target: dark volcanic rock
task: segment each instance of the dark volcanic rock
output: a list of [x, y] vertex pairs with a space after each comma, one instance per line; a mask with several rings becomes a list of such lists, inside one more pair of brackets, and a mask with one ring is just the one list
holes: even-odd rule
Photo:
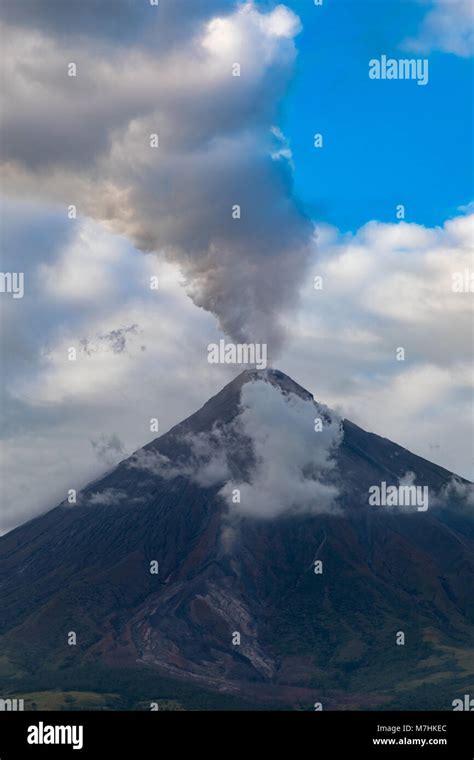
[[[105, 664], [110, 668], [149, 666], [159, 672], [214, 689], [241, 694], [256, 701], [310, 706], [318, 698], [334, 708], [406, 705], [406, 695], [416, 695], [428, 683], [423, 705], [451, 709], [451, 701], [473, 681], [474, 599], [474, 520], [462, 500], [446, 489], [454, 475], [395, 444], [343, 420], [343, 441], [334, 453], [335, 467], [328, 477], [339, 488], [339, 512], [288, 514], [270, 520], [244, 516], [231, 520], [218, 483], [205, 487], [184, 472], [163, 477], [151, 468], [137, 468], [132, 457], [84, 490], [77, 506], [61, 505], [0, 538], [1, 647], [24, 672], [44, 664], [49, 668], [70, 667], [72, 654], [65, 641], [69, 630], [77, 633], [76, 663]], [[189, 418], [143, 448], [139, 455], [165, 457], [169, 465], [189, 461], [189, 437], [227, 429], [239, 414], [242, 386], [249, 381], [263, 381], [283, 394], [311, 402], [312, 396], [280, 371], [244, 372]], [[406, 513], [367, 506], [368, 487], [382, 481], [395, 485], [409, 471], [437, 497], [437, 504], [425, 512]], [[252, 468], [252, 441], [228, 437], [234, 471], [245, 477]], [[150, 561], [159, 561], [159, 575], [150, 574]], [[398, 631], [405, 632], [405, 646], [395, 645]], [[323, 561], [323, 574], [315, 574], [313, 561]], [[240, 633], [240, 646], [232, 643], [236, 633]]]

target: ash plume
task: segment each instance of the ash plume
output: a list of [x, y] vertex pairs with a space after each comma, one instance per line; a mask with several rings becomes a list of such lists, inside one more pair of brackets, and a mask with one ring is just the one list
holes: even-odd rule
[[[3, 82], [5, 109], [2, 139], [4, 183], [10, 192], [75, 204], [79, 213], [103, 222], [114, 232], [125, 236], [142, 252], [162, 254], [180, 266], [188, 293], [196, 305], [215, 314], [222, 330], [235, 341], [267, 342], [274, 355], [284, 340], [286, 317], [296, 304], [299, 285], [306, 271], [314, 230], [293, 196], [291, 151], [278, 127], [278, 105], [291, 77], [296, 53], [294, 38], [300, 30], [299, 18], [282, 4], [266, 11], [255, 3], [209, 2], [197, 12], [195, 2], [163, 3], [149, 14], [144, 24], [133, 3], [125, 3], [123, 11], [131, 28], [128, 38], [124, 29], [118, 45], [91, 28], [87, 2], [69, 3], [77, 23], [64, 34], [60, 18], [25, 3], [25, 12], [8, 2], [2, 11], [6, 72]], [[75, 62], [76, 76], [67, 76], [65, 61]], [[185, 13], [184, 27], [176, 22]], [[31, 123], [36, 133], [31, 141]]]

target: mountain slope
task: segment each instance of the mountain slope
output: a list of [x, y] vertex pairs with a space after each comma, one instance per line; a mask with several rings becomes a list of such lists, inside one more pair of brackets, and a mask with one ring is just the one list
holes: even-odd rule
[[[108, 681], [126, 669], [140, 679], [144, 671], [260, 704], [310, 707], [317, 700], [332, 708], [405, 706], [450, 709], [452, 700], [473, 684], [474, 584], [474, 522], [466, 504], [467, 484], [447, 471], [346, 420], [342, 421], [283, 373], [269, 370], [244, 372], [194, 414], [80, 492], [77, 505], [63, 505], [0, 538], [0, 578], [2, 601], [0, 632], [9, 665], [4, 671], [5, 689], [19, 687], [14, 673], [35, 677], [35, 688], [82, 668], [108, 668]], [[383, 481], [396, 485], [408, 475], [429, 488], [431, 504], [427, 512], [368, 506], [368, 488]], [[70, 631], [77, 635], [77, 646], [67, 645]], [[242, 504], [231, 501], [235, 490], [241, 491]], [[159, 574], [150, 573], [150, 562], [159, 562]], [[398, 632], [404, 632], [405, 645], [395, 643]], [[314, 432], [314, 420], [322, 420], [322, 432]], [[314, 560], [324, 563], [316, 574]]]

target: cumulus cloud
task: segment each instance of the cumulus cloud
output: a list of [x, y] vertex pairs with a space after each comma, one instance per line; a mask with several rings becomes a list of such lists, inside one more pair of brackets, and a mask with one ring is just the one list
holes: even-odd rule
[[[196, 309], [181, 289], [181, 276], [177, 268], [153, 257], [138, 256], [127, 242], [91, 223], [65, 221], [62, 212], [21, 202], [9, 203], [3, 223], [4, 257], [8, 269], [23, 268], [29, 272], [24, 300], [0, 299], [4, 402], [1, 406], [4, 473], [2, 518], [6, 529], [60, 502], [69, 487], [78, 489], [104, 471], [90, 444], [113, 426], [128, 455], [156, 435], [150, 432], [150, 418], [159, 417], [161, 432], [193, 412], [235, 375], [235, 367], [207, 364], [205, 346], [221, 337], [209, 313]], [[472, 267], [469, 234], [472, 220], [462, 215], [433, 230], [417, 225], [389, 225], [373, 222], [350, 236], [328, 227], [319, 228], [318, 251], [302, 291], [302, 307], [288, 330], [292, 341], [279, 362], [280, 368], [346, 417], [467, 478], [472, 478], [474, 455], [470, 422], [472, 399], [470, 292], [452, 292], [452, 273]], [[98, 300], [92, 291], [88, 302], [86, 286], [80, 303], [55, 294], [42, 274], [44, 263], [80, 259], [81, 244], [98, 252], [96, 278], [112, 283]], [[98, 336], [138, 323], [142, 332], [132, 335], [125, 352], [114, 353], [104, 341], [89, 355], [79, 350], [82, 337], [95, 347]], [[323, 275], [323, 291], [314, 291], [312, 279], [315, 274]], [[395, 347], [406, 346], [406, 361], [396, 362]], [[78, 347], [77, 362], [66, 360], [69, 346]], [[150, 291], [149, 279], [159, 275], [160, 290]], [[401, 276], [406, 284], [401, 292], [393, 284]], [[406, 309], [397, 309], [397, 298], [405, 301]], [[189, 382], [189, 366], [193, 366], [193, 383]]]
[[457, 478], [452, 478], [447, 485], [443, 487], [440, 494], [438, 494], [435, 501], [435, 505], [440, 506], [444, 506], [447, 502], [450, 503], [455, 502], [459, 505], [468, 509], [474, 517], [474, 484], [472, 483], [462, 481]]
[[[275, 353], [284, 341], [281, 315], [295, 307], [300, 283], [310, 260], [312, 225], [293, 198], [291, 165], [285, 139], [274, 126], [279, 100], [290, 78], [296, 53], [294, 38], [300, 28], [299, 18], [282, 4], [262, 13], [252, 1], [238, 5], [212, 3], [186, 21], [187, 36], [170, 46], [152, 48], [140, 39], [119, 48], [88, 34], [87, 13], [81, 15], [83, 34], [66, 39], [48, 13], [38, 31], [19, 23], [19, 14], [9, 6], [4, 33], [6, 69], [4, 78], [3, 171], [8, 191], [50, 198], [61, 204], [76, 204], [80, 212], [108, 225], [110, 229], [126, 236], [143, 252], [161, 251], [180, 266], [188, 292], [195, 304], [217, 315], [220, 327], [234, 339], [267, 342]], [[77, 77], [68, 77], [66, 67], [71, 60], [77, 67]], [[60, 273], [65, 290], [72, 277], [65, 268]], [[240, 65], [240, 76], [232, 76], [234, 64]], [[151, 145], [151, 135], [157, 135], [158, 147]], [[166, 24], [168, 10], [159, 23]], [[132, 12], [126, 3], [124, 13]]]
[[202, 487], [211, 487], [225, 480], [230, 477], [229, 463], [228, 459], [230, 454], [229, 448], [231, 444], [229, 438], [232, 434], [232, 428], [221, 428], [216, 425], [210, 433], [189, 434], [180, 438], [180, 444], [186, 448], [186, 455], [178, 460], [173, 461], [158, 451], [149, 449], [139, 449], [129, 460], [128, 467], [145, 471], [154, 476], [158, 476], [166, 480], [178, 477], [188, 477]]
[[[80, 308], [91, 308], [93, 303], [111, 296], [116, 291], [116, 278], [113, 270], [122, 263], [125, 246], [122, 241], [114, 246], [110, 246], [110, 235], [98, 225], [84, 219], [66, 222], [70, 235], [67, 245], [60, 246], [56, 255], [51, 255], [51, 250], [46, 260], [38, 257], [35, 245], [36, 287], [40, 287], [54, 302], [73, 304]], [[33, 273], [31, 260], [27, 267], [29, 277]], [[53, 239], [53, 245], [57, 246], [57, 241]]]
[[[321, 273], [325, 282], [320, 301], [339, 295], [348, 294], [352, 304], [357, 304], [357, 326], [361, 329], [371, 332], [375, 341], [381, 331], [397, 346], [404, 346], [407, 353], [446, 365], [470, 358], [471, 315], [470, 291], [458, 292], [453, 288], [454, 276], [472, 265], [474, 215], [457, 217], [446, 222], [443, 227], [428, 228], [415, 224], [384, 224], [373, 221], [365, 225], [355, 234], [340, 236], [329, 229], [321, 229]], [[429, 339], [436, 326], [436, 340]]]
[[[27, 271], [24, 299], [0, 299], [3, 397], [1, 406], [2, 522], [3, 531], [61, 502], [70, 487], [78, 490], [103, 473], [104, 464], [98, 460], [90, 443], [112, 429], [122, 440], [126, 457], [157, 435], [150, 430], [150, 418], [159, 418], [160, 434], [193, 412], [236, 375], [236, 367], [207, 364], [207, 345], [222, 338], [210, 313], [196, 308], [183, 292], [180, 270], [158, 257], [140, 256], [124, 238], [110, 234], [92, 222], [66, 220], [63, 210], [33, 205], [26, 200], [4, 204], [3, 233], [5, 269]], [[472, 219], [460, 216], [433, 230], [419, 225], [386, 225], [374, 221], [349, 236], [327, 227], [319, 228], [318, 249], [301, 292], [301, 308], [287, 330], [291, 339], [280, 360], [279, 367], [345, 417], [465, 477], [473, 479], [472, 417], [472, 332], [470, 316], [472, 293], [451, 291], [452, 273], [472, 267], [469, 232]], [[89, 250], [97, 251], [95, 278], [111, 286], [102, 288], [100, 299], [82, 283], [82, 300], [69, 299], [43, 276], [43, 263], [69, 268], [68, 256], [78, 263], [83, 249], [86, 263]], [[128, 335], [126, 351], [115, 353], [105, 340], [89, 355], [79, 347], [83, 337], [96, 347], [98, 337], [138, 323], [141, 333]], [[406, 346], [405, 362], [395, 360], [395, 347]], [[323, 275], [323, 290], [314, 291], [313, 275]], [[68, 347], [78, 347], [77, 361], [68, 361]], [[150, 275], [159, 277], [159, 291], [150, 290]], [[393, 284], [401, 276], [405, 284], [401, 292]], [[220, 481], [239, 480], [235, 472]], [[397, 309], [397, 298], [405, 302], [406, 309]]]
[[[182, 277], [175, 266], [165, 263], [161, 258], [140, 256], [125, 239], [104, 231], [99, 225], [79, 219], [68, 221], [61, 209], [11, 200], [3, 204], [2, 233], [4, 269], [26, 271], [24, 299], [0, 298], [0, 334], [2, 357], [2, 401], [0, 408], [2, 488], [1, 530], [7, 530], [61, 502], [70, 487], [78, 490], [104, 472], [104, 463], [98, 459], [90, 443], [112, 429], [123, 443], [126, 456], [155, 436], [150, 429], [150, 418], [158, 417], [161, 432], [195, 410], [232, 377], [234, 368], [208, 366], [206, 359], [207, 343], [220, 339], [212, 316], [194, 306], [181, 287]], [[94, 278], [109, 284], [97, 299], [93, 282], [81, 282], [83, 296], [80, 300], [70, 299], [44, 276], [44, 263], [69, 267], [68, 256], [79, 262], [82, 250], [86, 262], [89, 250], [97, 251]], [[112, 349], [114, 331], [139, 323], [139, 333], [126, 333], [127, 350], [117, 352]], [[150, 290], [150, 276], [159, 278], [159, 290]], [[95, 350], [87, 353], [80, 348], [84, 337]], [[77, 348], [77, 361], [68, 361], [68, 348]], [[189, 384], [189, 366], [194, 367], [193, 382]], [[111, 340], [99, 340], [99, 336], [111, 336]]]
[[[247, 480], [228, 481], [220, 491], [229, 504], [231, 513], [262, 518], [271, 518], [290, 513], [310, 513], [337, 512], [338, 489], [328, 478], [334, 467], [333, 453], [342, 441], [341, 419], [327, 408], [293, 394], [283, 395], [280, 390], [265, 382], [258, 381], [246, 384], [242, 389], [241, 402], [243, 408], [237, 422], [242, 435], [251, 441], [254, 461]], [[233, 493], [236, 488], [240, 491], [240, 501], [235, 503]], [[315, 431], [315, 419], [322, 421], [322, 430]]]
[[119, 458], [123, 455], [125, 450], [123, 442], [120, 439], [116, 434], [106, 435], [105, 434], [100, 436], [97, 440], [91, 440], [92, 447], [98, 459], [105, 464], [108, 465], [116, 464]]
[[411, 471], [407, 471], [404, 475], [399, 478], [399, 485], [404, 486], [409, 486], [409, 487], [415, 484], [416, 478], [416, 474]]
[[141, 450], [134, 455], [128, 466], [168, 479], [180, 476], [188, 477], [202, 487], [220, 486], [219, 493], [227, 502], [231, 518], [240, 515], [259, 518], [273, 518], [284, 514], [337, 512], [338, 489], [329, 479], [335, 464], [332, 454], [342, 441], [343, 432], [340, 418], [326, 407], [292, 393], [286, 394], [265, 379], [246, 383], [242, 388], [239, 414], [225, 426], [216, 425], [209, 433], [188, 434], [179, 438], [186, 451], [178, 461], [172, 461], [158, 451], [151, 449]]
[[61, 0], [49, 0], [41, 2], [37, 0], [24, 0], [20, 3], [15, 0], [3, 0], [0, 9], [0, 17], [9, 24], [24, 29], [38, 29], [49, 34], [62, 36], [68, 39], [91, 37], [97, 41], [112, 40], [123, 47], [132, 46], [139, 40], [143, 44], [161, 49], [176, 46], [189, 36], [206, 16], [225, 10], [228, 5], [228, 0], [207, 0], [200, 2], [193, 0], [160, 0], [158, 6], [151, 6], [149, 0], [142, 2], [132, 0], [70, 0], [66, 3]]
[[425, 53], [435, 50], [451, 53], [464, 57], [471, 56], [474, 52], [474, 9], [471, 0], [431, 0], [429, 9], [424, 17], [419, 31], [416, 37], [408, 39], [404, 42], [404, 49]]
[[[397, 442], [415, 452], [467, 478], [472, 478], [474, 454], [470, 422], [473, 404], [472, 361], [472, 293], [468, 287], [458, 292], [453, 287], [453, 275], [472, 270], [474, 215], [456, 217], [435, 228], [403, 223], [395, 225], [372, 221], [352, 234], [341, 234], [335, 229], [324, 226], [318, 229], [318, 258], [314, 260], [312, 275], [322, 276], [323, 289], [314, 290], [312, 276], [306, 283], [297, 320], [290, 326], [291, 342], [281, 359], [280, 368], [297, 377], [301, 383], [357, 424]], [[405, 349], [405, 361], [397, 361], [396, 351], [399, 346]]]
[[[109, 488], [102, 491], [88, 494], [85, 500], [85, 503], [90, 506], [109, 506], [117, 504], [121, 502], [126, 498], [126, 494], [121, 490], [113, 488]], [[83, 503], [82, 498], [79, 503]]]

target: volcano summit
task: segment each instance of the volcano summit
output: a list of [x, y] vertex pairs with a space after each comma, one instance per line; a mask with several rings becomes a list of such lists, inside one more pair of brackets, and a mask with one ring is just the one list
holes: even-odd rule
[[[61, 706], [150, 709], [151, 702], [174, 708], [291, 708], [312, 710], [317, 702], [325, 709], [452, 709], [453, 699], [474, 689], [474, 525], [471, 484], [393, 443], [342, 419], [282, 372], [268, 369], [244, 371], [193, 415], [147, 445], [77, 494], [77, 505], [63, 504], [0, 538], [0, 581], [2, 590], [0, 686], [4, 695], [25, 697], [25, 706], [51, 704], [53, 693]], [[420, 512], [415, 506], [370, 506], [369, 491], [383, 483], [387, 486], [421, 487], [429, 490], [429, 509]]]

